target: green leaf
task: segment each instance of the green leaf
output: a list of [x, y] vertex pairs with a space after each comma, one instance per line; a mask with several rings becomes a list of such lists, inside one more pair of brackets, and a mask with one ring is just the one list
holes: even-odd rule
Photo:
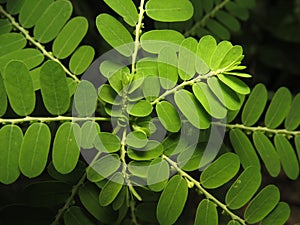
[[49, 150], [50, 146], [51, 136], [50, 130], [48, 126], [42, 123], [34, 123], [28, 128], [24, 136], [23, 141], [21, 146], [19, 162], [19, 167], [22, 173], [26, 176], [30, 178], [35, 177], [41, 174], [46, 166], [48, 157]]
[[295, 146], [297, 151], [299, 162], [300, 160], [300, 135], [296, 135], [294, 139], [295, 143]]
[[151, 104], [148, 101], [144, 100], [140, 100], [134, 104], [130, 104], [127, 109], [129, 114], [133, 116], [139, 117], [143, 117], [147, 116], [152, 113], [153, 108]]
[[88, 212], [92, 214], [96, 219], [106, 224], [109, 224], [117, 218], [117, 213], [113, 211], [110, 207], [102, 207], [99, 203], [98, 198], [99, 194], [99, 190], [95, 185], [91, 183], [87, 183], [79, 189], [79, 197], [81, 202]]
[[24, 4], [25, 0], [9, 0], [11, 1], [7, 1], [7, 7], [6, 5], [7, 10], [9, 13], [15, 15], [13, 14], [18, 14], [23, 4]]
[[76, 75], [79, 75], [86, 71], [88, 67], [89, 67], [93, 60], [94, 59], [95, 51], [92, 46], [86, 45], [82, 45], [84, 46], [80, 46], [73, 54], [70, 59], [69, 64], [70, 71]]
[[208, 79], [208, 85], [211, 90], [216, 96], [223, 105], [227, 108], [231, 110], [238, 110], [241, 106], [242, 103], [236, 93], [231, 89], [227, 86], [221, 82], [215, 77], [213, 77]]
[[180, 130], [181, 126], [181, 120], [177, 111], [175, 107], [170, 103], [166, 101], [161, 101], [163, 102], [159, 102], [156, 106], [156, 111], [159, 119], [162, 124], [166, 129], [167, 130], [171, 132], [177, 132]]
[[108, 43], [120, 53], [125, 56], [129, 57], [133, 52], [134, 48], [133, 39], [130, 33], [129, 32], [118, 20], [111, 16], [107, 14], [100, 14], [96, 19], [96, 25], [98, 30], [101, 35], [105, 40]]
[[1, 160], [0, 167], [0, 182], [7, 184], [14, 183], [12, 182], [16, 181], [20, 174], [19, 167], [19, 155], [22, 141], [23, 137], [22, 131], [18, 126], [14, 125], [4, 125], [0, 130], [0, 162]]
[[247, 223], [253, 224], [258, 222], [265, 218], [275, 207], [279, 201], [280, 197], [280, 193], [278, 188], [274, 185], [268, 185], [258, 193], [258, 194], [249, 204], [245, 211], [244, 216], [245, 219]]
[[276, 134], [274, 140], [276, 149], [278, 153], [283, 169], [286, 174], [290, 179], [295, 180], [298, 178], [299, 174], [299, 163], [297, 159], [297, 157], [291, 144], [287, 138], [282, 134]]
[[234, 32], [236, 32], [240, 30], [240, 24], [238, 20], [236, 18], [225, 11], [221, 10], [219, 10], [215, 15], [218, 21], [224, 25], [229, 29]]
[[[240, 61], [240, 60], [243, 56], [243, 50], [241, 46], [237, 45], [229, 49], [224, 56], [219, 65], [218, 68], [224, 70], [228, 70], [233, 69], [232, 66], [236, 63]], [[250, 75], [246, 75], [247, 78]], [[235, 74], [234, 72], [233, 75]]]
[[196, 217], [195, 220], [194, 225], [217, 225], [218, 223], [218, 214], [215, 203], [214, 203], [207, 199], [203, 199], [198, 206], [196, 213]]
[[115, 91], [111, 86], [107, 84], [104, 84], [100, 86], [98, 90], [98, 94], [99, 98], [105, 102], [113, 105], [117, 104], [121, 104], [119, 103], [121, 102], [116, 100], [120, 100], [120, 97], [118, 98], [117, 99], [118, 95]]
[[184, 178], [183, 178], [179, 175], [175, 175], [174, 177], [170, 179], [166, 187], [162, 193], [159, 200], [157, 207], [157, 211], [156, 212], [157, 218], [160, 224], [169, 225], [174, 224], [182, 212], [187, 199], [188, 193], [188, 187], [187, 183]]
[[72, 186], [71, 185], [64, 182], [51, 180], [49, 181], [42, 181], [31, 183], [23, 189], [24, 200], [26, 203], [28, 205], [36, 207], [50, 207], [57, 206], [64, 203], [66, 201], [70, 194], [72, 190]]
[[30, 28], [34, 26], [37, 22], [38, 20], [53, 1], [54, 0], [45, 0], [41, 1], [31, 0], [26, 0], [23, 5], [20, 11], [19, 17], [19, 21], [21, 25], [25, 28]]
[[213, 117], [218, 118], [220, 119], [225, 117], [227, 113], [227, 109], [222, 105], [216, 97], [211, 91], [207, 84], [202, 82], [198, 82], [200, 83], [195, 83], [192, 87], [193, 92], [196, 97], [198, 100], [202, 105], [208, 114], [209, 114]]
[[282, 123], [286, 116], [290, 108], [292, 99], [292, 96], [289, 90], [285, 87], [282, 87], [277, 90], [272, 99], [268, 109], [265, 116], [265, 123], [267, 127], [272, 128], [276, 128]]
[[229, 221], [228, 225], [241, 225], [238, 221], [234, 220], [230, 220], [232, 221]]
[[233, 46], [232, 45], [229, 41], [221, 41], [217, 46], [215, 50], [212, 54], [209, 66], [210, 66], [211, 70], [216, 71], [220, 68], [220, 65], [227, 53], [231, 50]]
[[62, 59], [66, 58], [73, 53], [86, 34], [88, 29], [88, 22], [86, 18], [81, 16], [80, 16], [72, 18], [69, 22], [68, 20], [68, 22], [60, 32], [57, 37], [54, 41], [52, 48], [54, 56], [55, 56], [60, 59]]
[[116, 152], [120, 149], [121, 145], [121, 141], [120, 141], [119, 137], [114, 134], [107, 132], [99, 132], [95, 139], [95, 146], [99, 151], [104, 152], [108, 152], [113, 153], [111, 152]]
[[54, 115], [59, 115], [64, 114], [68, 110], [70, 103], [70, 99], [68, 86], [65, 73], [62, 67], [57, 63], [53, 61], [48, 61], [41, 66], [40, 75], [40, 80], [41, 92], [45, 106], [48, 112]]
[[92, 225], [94, 224], [86, 215], [82, 210], [80, 207], [76, 206], [71, 206], [71, 207], [67, 209], [67, 210], [64, 214], [64, 221], [65, 225]]
[[12, 24], [10, 23], [8, 19], [0, 19], [0, 34], [8, 33], [10, 32], [12, 28]]
[[26, 46], [27, 42], [23, 35], [18, 33], [8, 33], [0, 35], [0, 56], [2, 56], [15, 51], [18, 50], [22, 49]]
[[233, 76], [223, 75], [224, 74], [219, 74], [218, 77], [221, 81], [233, 90], [238, 93], [245, 95], [250, 93], [250, 88], [242, 81], [238, 78]]
[[184, 39], [180, 46], [179, 50], [178, 59], [178, 71], [179, 75], [182, 80], [188, 80], [194, 77], [196, 70], [195, 64], [196, 62], [197, 47], [198, 45], [197, 40], [191, 37]]
[[44, 60], [44, 56], [39, 50], [31, 48], [27, 48], [19, 50], [18, 50], [5, 55], [1, 57], [0, 58], [0, 71], [3, 72], [5, 68], [5, 67], [10, 61], [15, 60], [19, 60], [23, 62], [27, 66], [29, 70], [39, 65]]
[[153, 140], [149, 140], [147, 144], [144, 148], [138, 149], [133, 149], [129, 148], [127, 152], [129, 158], [138, 161], [150, 160], [155, 158], [159, 156], [163, 153], [163, 148], [162, 144], [157, 141]]
[[159, 21], [166, 22], [172, 22], [185, 21], [191, 18], [194, 10], [191, 2], [187, 0], [178, 0], [175, 2], [171, 0], [166, 0], [162, 1], [158, 0], [150, 0], [146, 3], [146, 7], [145, 7], [147, 15], [152, 19]]
[[[228, 2], [225, 6], [225, 7], [230, 14], [238, 18], [239, 19], [244, 21], [248, 19], [249, 15], [249, 13], [247, 9], [241, 7], [237, 4], [234, 2]], [[243, 5], [245, 5], [244, 2]]]
[[201, 174], [200, 179], [200, 183], [202, 183], [203, 187], [208, 188], [216, 188], [221, 186], [226, 183], [234, 177], [237, 173], [240, 167], [240, 162], [239, 158], [236, 154], [232, 153], [225, 153], [216, 160], [204, 170]]
[[174, 87], [177, 83], [178, 79], [178, 71], [177, 67], [178, 63], [177, 55], [176, 51], [173, 48], [167, 47], [161, 49], [158, 56], [158, 67], [159, 75], [161, 86], [165, 89], [170, 89]]
[[126, 138], [126, 144], [134, 148], [140, 148], [144, 147], [147, 143], [148, 141], [147, 137], [145, 133], [140, 131], [133, 131], [129, 133]]
[[209, 66], [212, 58], [212, 56], [215, 51], [217, 47], [217, 45], [216, 41], [212, 36], [208, 35], [203, 37], [202, 37], [199, 42], [197, 50], [197, 56], [205, 62], [207, 66]]
[[[183, 152], [180, 152], [178, 157], [177, 160], [179, 167], [186, 171], [193, 171], [201, 168], [206, 165], [207, 162], [204, 162], [203, 158], [202, 158], [206, 145], [202, 143], [198, 143], [195, 147], [195, 145], [191, 145], [187, 147], [182, 147], [179, 149]], [[179, 147], [177, 146], [176, 146], [177, 148]]]
[[[39, 18], [37, 21], [33, 31], [34, 35], [34, 36], [38, 41], [42, 43], [46, 43], [52, 41], [58, 34], [70, 17], [72, 13], [73, 8], [71, 2], [66, 0], [61, 0], [59, 1], [55, 1], [48, 6], [47, 8]], [[51, 23], [48, 22], [51, 21]]]
[[104, 0], [105, 3], [117, 13], [121, 16], [122, 16], [125, 22], [131, 26], [135, 26], [138, 21], [138, 13], [136, 8], [132, 0]]
[[106, 206], [112, 203], [115, 199], [121, 190], [124, 183], [124, 179], [122, 173], [118, 172], [113, 175], [105, 185], [101, 191], [99, 197], [99, 202], [101, 206]]
[[80, 153], [80, 147], [79, 149], [80, 141], [80, 128], [78, 124], [69, 122], [65, 122], [57, 130], [53, 145], [52, 156], [54, 166], [59, 173], [65, 174], [70, 173], [76, 166]]
[[281, 167], [280, 162], [280, 160], [279, 156], [272, 143], [269, 139], [264, 133], [257, 131], [253, 133], [253, 138], [254, 144], [269, 173], [272, 177], [275, 177], [279, 175]]
[[130, 161], [128, 165], [128, 169], [131, 174], [135, 176], [143, 178], [147, 178], [148, 174], [148, 169], [151, 162], [152, 161]]
[[154, 159], [148, 167], [147, 178], [147, 184], [151, 191], [159, 192], [162, 191], [165, 187], [168, 181], [170, 174], [170, 170], [169, 165], [166, 161], [159, 157], [159, 158]]
[[0, 108], [0, 117], [4, 115], [7, 109], [7, 97], [6, 90], [4, 86], [4, 83], [3, 78], [0, 72], [0, 103], [1, 101]]
[[291, 212], [290, 208], [288, 204], [284, 202], [279, 202], [278, 204], [272, 212], [267, 216], [263, 220], [260, 224], [261, 225], [281, 225], [286, 223], [289, 218]]
[[76, 82], [73, 78], [69, 77], [65, 78], [67, 79], [68, 88], [69, 90], [69, 95], [71, 98], [74, 94], [78, 86], [77, 80]]
[[121, 162], [117, 154], [109, 154], [102, 157], [98, 160], [92, 165], [88, 168], [87, 173], [87, 177], [90, 181], [94, 182], [98, 182], [103, 180], [106, 178], [107, 178], [118, 170], [121, 165]]
[[175, 93], [174, 97], [176, 104], [185, 117], [186, 117], [191, 124], [197, 128], [202, 129], [207, 129], [210, 125], [209, 117], [204, 110], [192, 93], [189, 92], [185, 90], [180, 90]]
[[252, 144], [244, 132], [239, 129], [234, 129], [230, 131], [230, 140], [235, 152], [237, 153], [240, 159], [242, 165], [245, 170], [248, 166], [252, 166], [260, 168], [260, 163], [258, 157]]
[[266, 105], [268, 98], [268, 93], [266, 87], [262, 84], [257, 84], [251, 92], [249, 97], [245, 104], [245, 105], [242, 112], [242, 123], [246, 125], [247, 126], [251, 126], [255, 124], [258, 120], [262, 114]]
[[78, 86], [74, 95], [74, 102], [76, 110], [79, 116], [83, 116], [85, 117], [93, 115], [96, 109], [98, 96], [95, 88], [93, 84], [90, 82], [86, 80], [81, 80]]
[[235, 210], [240, 208], [244, 206], [254, 195], [258, 189], [261, 183], [262, 179], [261, 173], [259, 169], [259, 168], [251, 166], [247, 167], [235, 181], [231, 186], [226, 195], [225, 201], [227, 206], [231, 209]]
[[146, 78], [145, 76], [142, 86], [142, 90], [144, 95], [146, 99], [146, 100], [151, 101], [155, 100], [159, 95], [160, 93], [161, 88], [160, 81], [158, 76], [147, 76]]
[[300, 124], [300, 113], [297, 113], [299, 108], [300, 108], [300, 93], [296, 95], [293, 100], [289, 111], [285, 120], [285, 124], [284, 124], [286, 129], [291, 131], [296, 129]]
[[33, 84], [34, 91], [36, 91], [40, 89], [40, 71], [41, 67], [38, 67], [30, 71], [30, 74]]
[[94, 141], [96, 137], [100, 131], [100, 127], [99, 124], [93, 121], [86, 121], [81, 127], [81, 147], [85, 149], [90, 149], [94, 147]]
[[125, 203], [126, 199], [126, 195], [128, 195], [128, 190], [127, 186], [123, 185], [120, 192], [119, 193], [115, 199], [112, 204], [113, 209], [116, 210], [122, 209], [122, 205], [123, 206], [125, 205], [127, 209], [127, 205]]
[[165, 47], [171, 48], [176, 51], [178, 51], [180, 45], [184, 39], [184, 36], [180, 33], [174, 30], [150, 30], [152, 31], [145, 32], [141, 37], [141, 45], [144, 50], [151, 53], [157, 54]]
[[215, 20], [213, 19], [208, 19], [206, 22], [208, 30], [214, 34], [219, 38], [222, 40], [229, 40], [231, 36], [229, 31], [221, 24]]
[[30, 114], [33, 112], [35, 105], [35, 93], [33, 88], [33, 84], [27, 66], [23, 62], [19, 61], [10, 61], [7, 65], [5, 69], [4, 78], [4, 83], [9, 101], [11, 106], [15, 113], [21, 116], [25, 116]]

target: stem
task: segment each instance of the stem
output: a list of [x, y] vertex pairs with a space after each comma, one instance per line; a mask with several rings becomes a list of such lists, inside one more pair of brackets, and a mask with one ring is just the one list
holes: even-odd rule
[[9, 19], [12, 25], [16, 28], [24, 35], [26, 39], [38, 48], [43, 54], [44, 55], [50, 59], [58, 63], [62, 67], [64, 71], [78, 83], [81, 81], [73, 74], [61, 63], [59, 59], [55, 58], [52, 53], [47, 51], [43, 45], [42, 45], [32, 37], [30, 36], [28, 31], [21, 26], [9, 13], [5, 11], [1, 5], [0, 6], [0, 11], [3, 15]]
[[135, 44], [134, 51], [132, 57], [132, 66], [131, 73], [134, 74], [135, 74], [136, 68], [136, 61], [138, 52], [140, 45], [140, 35], [142, 31], [143, 23], [142, 24], [143, 16], [144, 12], [145, 12], [144, 8], [144, 4], [145, 0], [141, 0], [140, 2], [139, 11], [139, 15], [138, 22], [136, 26], [135, 35], [135, 39], [134, 46]]
[[257, 126], [259, 127], [249, 127], [242, 124], [225, 124], [218, 122], [213, 122], [214, 125], [225, 127], [231, 129], [239, 128], [240, 129], [249, 131], [253, 132], [258, 131], [266, 132], [270, 133], [277, 134], [294, 135], [292, 136], [300, 135], [300, 131], [291, 131], [284, 129], [273, 129], [265, 127]]
[[193, 79], [188, 81], [185, 81], [171, 89], [166, 91], [160, 96], [152, 102], [150, 103], [153, 105], [157, 104], [158, 103], [162, 100], [165, 99], [166, 96], [173, 94], [179, 90], [180, 89], [185, 87], [186, 86], [193, 85], [193, 84], [198, 82], [202, 80], [205, 80], [215, 75], [217, 75], [212, 71], [210, 71], [210, 72], [204, 75], [199, 75]]
[[9, 123], [14, 124], [28, 122], [33, 122], [37, 121], [44, 122], [63, 121], [83, 121], [87, 120], [102, 121], [110, 121], [110, 118], [100, 117], [70, 117], [66, 116], [48, 117], [32, 117], [26, 116], [25, 118], [11, 119], [6, 119], [0, 118], [0, 124], [3, 123], [1, 124]]
[[200, 192], [204, 194], [206, 198], [211, 200], [212, 201], [225, 211], [232, 219], [237, 221], [241, 223], [242, 225], [246, 225], [245, 221], [241, 218], [229, 210], [226, 205], [221, 202], [212, 195], [202, 187], [200, 183], [188, 174], [179, 168], [176, 163], [166, 156], [164, 155], [161, 157], [164, 159], [177, 170], [180, 174], [191, 182], [197, 187]]
[[206, 13], [204, 17], [199, 21], [195, 23], [193, 27], [185, 32], [184, 36], [186, 36], [195, 35], [196, 29], [199, 27], [204, 27], [207, 21], [210, 17], [214, 17], [216, 13], [226, 5], [231, 0], [224, 0], [224, 1], [220, 3], [221, 4], [215, 6], [209, 13]]

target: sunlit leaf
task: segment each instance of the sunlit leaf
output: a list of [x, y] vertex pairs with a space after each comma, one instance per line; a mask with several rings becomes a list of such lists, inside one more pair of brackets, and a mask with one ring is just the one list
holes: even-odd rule
[[248, 94], [250, 93], [250, 89], [243, 81], [238, 78], [234, 76], [231, 76], [220, 74], [219, 73], [218, 77], [221, 81], [233, 90], [238, 93], [243, 94]]
[[218, 223], [218, 213], [216, 208], [216, 204], [207, 199], [203, 199], [198, 206], [196, 213], [196, 217], [195, 220], [194, 225], [217, 225]]
[[51, 135], [50, 130], [48, 126], [42, 123], [34, 123], [28, 128], [24, 136], [20, 151], [19, 166], [22, 173], [26, 176], [30, 178], [35, 177], [41, 174], [46, 166], [50, 145]]
[[144, 100], [140, 100], [134, 104], [128, 105], [128, 107], [127, 109], [129, 114], [135, 116], [139, 117], [143, 117], [147, 116], [152, 112], [153, 108], [151, 104], [148, 101]]
[[23, 137], [22, 131], [18, 126], [14, 125], [4, 125], [0, 130], [0, 162], [1, 160], [0, 167], [0, 182], [7, 184], [13, 183], [18, 178], [20, 174], [19, 167], [19, 155]]
[[229, 41], [223, 41], [219, 43], [218, 44], [215, 50], [212, 54], [209, 66], [210, 66], [211, 70], [216, 71], [220, 68], [220, 65], [226, 55], [233, 46], [232, 45]]
[[216, 160], [204, 170], [201, 174], [200, 179], [200, 183], [206, 188], [216, 188], [221, 186], [233, 178], [237, 173], [240, 167], [240, 162], [239, 158], [236, 154], [230, 153], [225, 153]]
[[230, 209], [238, 209], [245, 205], [254, 195], [258, 189], [260, 185], [262, 180], [262, 176], [260, 170], [256, 167], [252, 167], [252, 166], [246, 168], [231, 186], [226, 195], [225, 201], [227, 205]]
[[162, 101], [156, 105], [156, 111], [159, 119], [162, 124], [166, 129], [167, 130], [171, 132], [177, 132], [180, 130], [181, 126], [181, 121], [178, 113], [175, 107], [170, 103], [166, 101]]
[[182, 212], [186, 202], [188, 194], [188, 187], [187, 183], [184, 178], [183, 178], [179, 175], [175, 175], [174, 177], [170, 179], [166, 187], [162, 193], [159, 200], [157, 207], [157, 211], [156, 212], [157, 218], [160, 224], [169, 225], [170, 225], [174, 224]]
[[235, 46], [234, 46], [227, 51], [220, 63], [218, 67], [218, 69], [228, 69], [234, 64], [238, 61], [240, 61], [241, 57], [243, 53], [243, 50], [241, 46], [237, 45]]
[[121, 146], [121, 143], [119, 137], [114, 134], [107, 132], [100, 132], [95, 138], [94, 144], [95, 142], [95, 146], [99, 151], [106, 152], [115, 152], [119, 150]]
[[208, 67], [210, 64], [210, 63], [212, 56], [214, 52], [217, 47], [217, 45], [216, 41], [212, 36], [208, 35], [203, 37], [202, 37], [199, 42], [197, 50], [197, 54], [199, 58], [203, 60], [206, 64]]
[[107, 84], [104, 84], [100, 86], [98, 90], [98, 94], [99, 98], [105, 102], [113, 105], [114, 104], [120, 104], [120, 100], [121, 100], [117, 93], [115, 91], [111, 86]]
[[182, 80], [188, 80], [192, 78], [195, 74], [196, 70], [195, 64], [196, 62], [197, 52], [197, 48], [198, 44], [195, 38], [190, 37], [185, 39], [184, 40], [181, 44], [179, 49], [178, 60], [178, 71], [179, 75]]

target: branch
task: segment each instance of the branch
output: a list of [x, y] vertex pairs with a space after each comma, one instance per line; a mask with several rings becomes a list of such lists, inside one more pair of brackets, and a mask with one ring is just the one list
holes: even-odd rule
[[30, 36], [28, 31], [25, 29], [18, 23], [16, 21], [9, 13], [5, 11], [1, 5], [0, 6], [0, 11], [3, 15], [9, 19], [12, 25], [16, 28], [24, 35], [26, 39], [38, 48], [43, 54], [44, 55], [50, 59], [58, 63], [62, 67], [64, 71], [78, 83], [81, 81], [73, 74], [61, 63], [59, 59], [55, 58], [52, 53], [47, 51], [43, 45]]
[[229, 210], [226, 205], [222, 203], [207, 191], [201, 186], [200, 182], [199, 182], [192, 177], [181, 169], [182, 168], [179, 168], [177, 164], [169, 158], [167, 156], [163, 155], [162, 158], [164, 159], [178, 171], [182, 176], [186, 178], [195, 185], [200, 192], [204, 194], [206, 198], [211, 200], [212, 201], [225, 211], [232, 219], [237, 221], [241, 223], [242, 225], [246, 225], [245, 221], [241, 218]]

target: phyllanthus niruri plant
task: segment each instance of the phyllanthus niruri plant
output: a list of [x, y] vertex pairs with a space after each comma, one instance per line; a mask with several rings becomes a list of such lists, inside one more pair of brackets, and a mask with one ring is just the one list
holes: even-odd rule
[[[1, 0], [0, 12], [4, 17], [0, 22], [0, 103], [0, 144], [0, 182], [7, 185], [18, 181], [20, 175], [30, 178], [41, 177], [43, 181], [30, 181], [23, 191], [23, 197], [17, 206], [6, 205], [0, 211], [4, 224], [20, 224], [19, 220], [9, 217], [11, 211], [15, 214], [27, 212], [42, 215], [30, 223], [51, 224], [157, 224], [168, 225], [192, 222], [196, 225], [234, 224], [285, 224], [290, 214], [289, 204], [281, 201], [279, 189], [273, 184], [262, 186], [261, 164], [263, 164], [270, 176], [277, 177], [282, 169], [289, 179], [297, 180], [299, 172], [300, 132], [296, 130], [300, 123], [300, 117], [297, 112], [300, 102], [299, 94], [293, 98], [289, 90], [283, 87], [278, 90], [267, 107], [268, 97], [267, 90], [263, 84], [256, 85], [252, 91], [242, 80], [251, 76], [243, 72], [245, 68], [241, 63], [244, 57], [242, 47], [224, 39], [229, 39], [230, 33], [239, 29], [240, 23], [237, 19], [247, 20], [248, 10], [254, 6], [253, 0], [196, 1], [182, 0], [140, 0], [137, 6], [132, 0], [103, 0], [120, 18], [104, 13], [96, 17], [96, 25], [100, 34], [113, 49], [94, 60], [94, 50], [90, 45], [79, 46], [87, 31], [88, 23], [84, 17], [72, 17], [72, 4], [65, 0], [56, 1], [46, 0], [41, 1], [27, 0], [21, 1]], [[195, 198], [198, 207], [190, 218], [184, 218], [187, 199], [192, 189], [197, 191], [199, 198]], [[144, 21], [146, 17], [154, 21], [155, 29], [151, 30]], [[222, 140], [228, 130], [230, 146]], [[231, 123], [237, 120], [241, 111], [241, 124]], [[65, 65], [64, 59], [68, 59], [69, 65]], [[219, 189], [224, 195], [216, 194]], [[36, 100], [39, 95], [43, 102]], [[48, 176], [43, 179], [43, 171]]]

